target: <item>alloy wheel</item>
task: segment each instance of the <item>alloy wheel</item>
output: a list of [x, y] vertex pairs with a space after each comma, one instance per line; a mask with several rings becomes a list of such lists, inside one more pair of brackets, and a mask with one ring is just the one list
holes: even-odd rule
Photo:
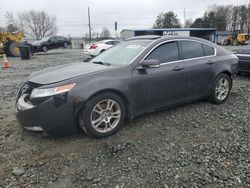
[[97, 131], [102, 133], [106, 133], [111, 131], [112, 130], [117, 126], [120, 121], [121, 117], [121, 108], [118, 103], [114, 100], [110, 99], [104, 99], [95, 105], [91, 113], [91, 123], [93, 128]]
[[230, 89], [230, 85], [228, 79], [224, 77], [223, 77], [219, 79], [216, 85], [215, 94], [216, 94], [216, 98], [221, 101], [225, 99], [226, 98], [228, 94]]

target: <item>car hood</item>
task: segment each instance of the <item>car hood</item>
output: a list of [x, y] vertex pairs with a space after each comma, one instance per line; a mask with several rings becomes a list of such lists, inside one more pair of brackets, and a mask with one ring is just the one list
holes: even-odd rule
[[78, 63], [72, 63], [53, 67], [45, 69], [41, 71], [35, 72], [30, 75], [28, 79], [29, 82], [31, 82], [43, 85], [50, 84], [62, 81], [79, 76], [83, 75], [87, 75], [89, 74], [107, 70], [110, 67], [103, 65], [96, 64], [90, 63], [86, 63], [80, 62]]

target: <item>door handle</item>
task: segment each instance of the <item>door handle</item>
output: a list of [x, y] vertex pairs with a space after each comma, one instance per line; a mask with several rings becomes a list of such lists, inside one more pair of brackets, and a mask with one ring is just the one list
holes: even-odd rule
[[211, 64], [210, 65], [215, 63], [215, 61], [209, 60], [208, 59], [207, 64]]
[[184, 69], [184, 67], [178, 66], [177, 66], [172, 69], [175, 71], [179, 71], [183, 69]]

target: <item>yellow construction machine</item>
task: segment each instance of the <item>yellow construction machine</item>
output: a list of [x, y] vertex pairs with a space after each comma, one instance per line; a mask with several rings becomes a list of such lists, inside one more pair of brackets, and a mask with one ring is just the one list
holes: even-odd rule
[[227, 36], [227, 38], [223, 41], [223, 45], [232, 45], [234, 46], [239, 45], [243, 45], [248, 44], [246, 43], [248, 39], [249, 41], [249, 35], [247, 33], [233, 32], [233, 34]]
[[10, 33], [8, 32], [0, 32], [0, 54], [7, 54], [7, 56], [12, 56], [16, 57], [20, 56], [19, 45], [20, 47], [21, 43], [23, 36], [21, 32]]

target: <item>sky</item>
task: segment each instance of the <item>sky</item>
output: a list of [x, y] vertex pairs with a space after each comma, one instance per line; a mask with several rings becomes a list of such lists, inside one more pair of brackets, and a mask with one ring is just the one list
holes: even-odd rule
[[19, 12], [31, 10], [44, 10], [50, 15], [55, 15], [57, 19], [58, 35], [84, 36], [88, 31], [88, 7], [90, 7], [90, 12], [92, 32], [98, 32], [100, 33], [103, 27], [107, 27], [109, 29], [113, 36], [115, 36], [115, 31], [114, 22], [118, 22], [118, 34], [123, 29], [147, 29], [152, 27], [159, 12], [175, 11], [182, 24], [184, 19], [184, 8], [186, 15], [186, 19], [190, 18], [194, 20], [194, 19], [203, 15], [206, 9], [214, 4], [223, 5], [231, 4], [236, 5], [248, 4], [250, 0], [210, 0], [208, 1], [200, 0], [124, 0], [48, 0], [1, 0], [5, 2], [0, 5], [0, 26], [6, 26], [5, 14], [7, 11], [12, 12], [15, 14]]

